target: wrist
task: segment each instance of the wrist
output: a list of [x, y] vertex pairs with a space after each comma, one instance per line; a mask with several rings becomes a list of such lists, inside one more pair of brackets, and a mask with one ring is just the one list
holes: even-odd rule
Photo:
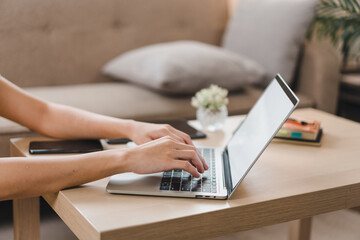
[[133, 120], [115, 119], [111, 124], [107, 125], [107, 130], [105, 139], [106, 138], [127, 138], [131, 139], [132, 135], [132, 132], [135, 127], [133, 126], [135, 121]]
[[105, 151], [108, 153], [107, 157], [109, 161], [111, 171], [111, 175], [128, 172], [130, 172], [129, 155], [128, 149], [113, 149], [115, 150], [111, 150]]
[[125, 126], [125, 130], [124, 135], [125, 133], [126, 138], [133, 140], [134, 138], [135, 133], [137, 129], [137, 121], [133, 120], [123, 120], [125, 121], [124, 126]]

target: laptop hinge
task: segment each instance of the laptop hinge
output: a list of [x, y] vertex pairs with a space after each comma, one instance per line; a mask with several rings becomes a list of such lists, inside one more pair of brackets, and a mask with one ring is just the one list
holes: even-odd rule
[[231, 177], [230, 165], [228, 151], [227, 147], [226, 147], [223, 152], [223, 159], [224, 173], [225, 185], [227, 189], [227, 194], [228, 198], [230, 196], [233, 189]]

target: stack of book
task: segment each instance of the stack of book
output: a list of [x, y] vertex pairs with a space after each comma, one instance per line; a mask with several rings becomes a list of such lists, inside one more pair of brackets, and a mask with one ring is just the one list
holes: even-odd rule
[[314, 120], [310, 119], [305, 119], [295, 118], [291, 117], [286, 121], [282, 127], [278, 132], [274, 138], [274, 142], [284, 142], [296, 144], [301, 144], [319, 146], [321, 145], [322, 129], [319, 121]]

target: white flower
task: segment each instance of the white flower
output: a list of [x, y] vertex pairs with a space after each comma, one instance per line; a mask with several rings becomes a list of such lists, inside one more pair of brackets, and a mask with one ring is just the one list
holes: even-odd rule
[[196, 108], [203, 108], [208, 109], [212, 111], [216, 111], [217, 110], [221, 107], [227, 105], [229, 101], [227, 97], [228, 93], [228, 91], [227, 90], [216, 85], [212, 85], [208, 88], [202, 89], [196, 93], [194, 97], [192, 97], [191, 101], [191, 105]]

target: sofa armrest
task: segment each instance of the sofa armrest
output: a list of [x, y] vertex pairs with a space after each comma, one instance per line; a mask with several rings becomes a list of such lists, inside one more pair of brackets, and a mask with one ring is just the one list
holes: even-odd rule
[[305, 42], [305, 47], [303, 53], [302, 61], [298, 78], [298, 91], [311, 97], [315, 100], [316, 108], [331, 113], [335, 113], [337, 106], [339, 90], [340, 74], [341, 58], [340, 54], [331, 44], [328, 40], [313, 40], [309, 42]]

